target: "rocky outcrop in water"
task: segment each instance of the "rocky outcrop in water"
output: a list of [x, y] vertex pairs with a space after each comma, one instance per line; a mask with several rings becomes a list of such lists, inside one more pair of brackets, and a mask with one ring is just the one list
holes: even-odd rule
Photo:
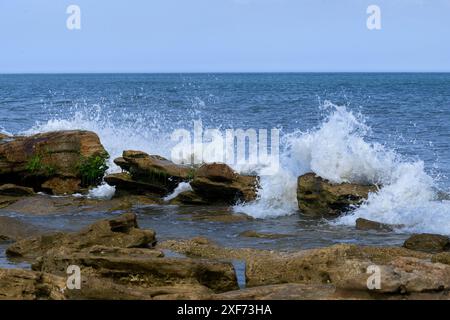
[[220, 163], [203, 164], [195, 173], [194, 179], [190, 183], [193, 191], [203, 199], [211, 203], [220, 203], [233, 204], [237, 202], [248, 202], [256, 199], [256, 192], [258, 185], [258, 178], [255, 176], [248, 176], [240, 175], [233, 171], [228, 165]]
[[403, 246], [408, 249], [426, 252], [435, 253], [447, 251], [450, 251], [450, 238], [446, 236], [434, 234], [414, 234], [405, 241]]
[[399, 227], [400, 226], [395, 226], [378, 222], [362, 218], [358, 218], [356, 221], [356, 229], [361, 230], [372, 230], [386, 232], [391, 232], [393, 231], [395, 227]]
[[312, 173], [308, 173], [299, 177], [297, 185], [297, 197], [299, 208], [303, 214], [314, 216], [337, 216], [353, 207], [358, 205], [365, 199], [367, 199], [369, 193], [377, 191], [377, 187], [373, 185], [364, 185], [348, 183], [334, 184]]
[[95, 185], [101, 182], [104, 173], [107, 168], [105, 161], [108, 155], [96, 134], [88, 131], [58, 131], [38, 134], [26, 137], [13, 137], [0, 140], [0, 183], [17, 185], [32, 188], [36, 191], [43, 191], [54, 194], [76, 193], [84, 187]]
[[108, 184], [116, 186], [116, 191], [124, 193], [130, 193], [153, 194], [161, 196], [166, 195], [174, 190], [180, 182], [187, 181], [192, 177], [193, 173], [192, 168], [186, 166], [178, 165], [162, 157], [156, 155], [152, 155], [139, 151], [133, 151], [129, 150], [123, 152], [122, 157], [113, 160], [126, 173], [109, 175], [104, 179]]

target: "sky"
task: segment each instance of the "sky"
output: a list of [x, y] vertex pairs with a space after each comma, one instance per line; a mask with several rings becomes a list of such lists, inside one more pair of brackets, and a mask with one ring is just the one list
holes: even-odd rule
[[[0, 73], [159, 72], [379, 72], [389, 71], [450, 72], [450, 0], [196, 0], [0, 0]], [[370, 15], [366, 12], [369, 5], [377, 5], [380, 9], [381, 30], [369, 30], [366, 22]], [[70, 15], [66, 13], [68, 5], [77, 5], [80, 9], [81, 29], [69, 30], [66, 24]]]

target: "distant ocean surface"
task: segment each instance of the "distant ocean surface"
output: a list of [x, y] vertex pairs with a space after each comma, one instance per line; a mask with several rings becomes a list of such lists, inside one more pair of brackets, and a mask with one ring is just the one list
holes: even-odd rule
[[287, 74], [101, 74], [53, 75], [0, 75], [0, 131], [11, 134], [29, 134], [53, 130], [72, 129], [85, 129], [95, 131], [113, 159], [129, 148], [169, 157], [173, 142], [169, 139], [173, 130], [182, 128], [192, 130], [194, 120], [201, 120], [204, 128], [281, 129], [281, 170], [275, 175], [262, 178], [258, 201], [253, 203], [237, 205], [233, 209], [273, 224], [287, 224], [285, 218], [297, 214], [295, 190], [297, 176], [310, 170], [335, 182], [377, 182], [383, 186], [379, 192], [371, 195], [367, 203], [347, 216], [326, 223], [336, 228], [353, 226], [356, 218], [363, 217], [379, 221], [404, 225], [402, 232], [430, 232], [450, 234], [450, 103], [450, 74], [427, 73], [383, 74], [346, 73], [326, 74], [291, 73]]

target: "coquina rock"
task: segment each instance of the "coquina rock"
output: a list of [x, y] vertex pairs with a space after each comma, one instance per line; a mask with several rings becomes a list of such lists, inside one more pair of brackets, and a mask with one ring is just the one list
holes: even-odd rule
[[442, 235], [434, 234], [429, 234], [423, 233], [425, 234], [413, 234], [405, 241], [403, 247], [413, 250], [435, 253], [447, 251], [450, 251], [450, 238], [446, 236]]
[[240, 201], [246, 202], [255, 200], [257, 195], [258, 179], [256, 176], [248, 176], [240, 175], [233, 171], [228, 165], [221, 163], [203, 164], [195, 173], [194, 179], [190, 183], [193, 191], [203, 199], [212, 203], [220, 203], [233, 204]]
[[107, 176], [106, 181], [110, 184], [116, 186], [117, 190], [124, 192], [134, 193], [138, 192], [143, 193], [152, 193], [160, 195], [166, 195], [175, 189], [180, 182], [187, 181], [193, 177], [194, 168], [182, 165], [177, 165], [169, 160], [157, 155], [149, 155], [145, 152], [128, 150], [123, 152], [122, 157], [115, 159], [114, 162], [129, 174]]
[[160, 250], [136, 248], [119, 248], [100, 246], [95, 246], [88, 249], [74, 250], [62, 247], [50, 250], [33, 264], [33, 270], [64, 276], [69, 265], [79, 265], [83, 276], [87, 279], [94, 278], [109, 281], [117, 285], [124, 285], [141, 288], [158, 287], [163, 287], [180, 284], [184, 285], [203, 286], [215, 292], [223, 292], [238, 289], [237, 280], [233, 265], [227, 262], [182, 258], [166, 258]]
[[298, 177], [297, 193], [297, 197], [299, 208], [303, 214], [314, 216], [336, 216], [347, 211], [353, 206], [357, 206], [365, 199], [367, 199], [369, 193], [377, 191], [377, 186], [373, 185], [364, 185], [348, 183], [334, 184], [312, 173], [309, 173]]
[[150, 248], [156, 244], [155, 231], [149, 230], [139, 229], [137, 224], [136, 215], [132, 213], [128, 213], [112, 219], [101, 220], [76, 233], [65, 233], [61, 232], [42, 235], [21, 240], [13, 244], [7, 248], [6, 253], [9, 257], [21, 258], [27, 260], [32, 260], [45, 254], [48, 250], [62, 247], [64, 248], [79, 249], [92, 247], [96, 245], [100, 245], [123, 248]]
[[0, 183], [7, 184], [16, 184], [20, 186], [30, 187], [37, 191], [43, 191], [55, 194], [73, 193], [78, 192], [84, 187], [99, 184], [107, 167], [105, 161], [108, 155], [96, 134], [88, 131], [58, 131], [38, 134], [26, 137], [14, 137], [0, 140]]
[[66, 280], [65, 278], [45, 273], [19, 269], [0, 269], [0, 300], [64, 300], [65, 298], [64, 292], [66, 288]]

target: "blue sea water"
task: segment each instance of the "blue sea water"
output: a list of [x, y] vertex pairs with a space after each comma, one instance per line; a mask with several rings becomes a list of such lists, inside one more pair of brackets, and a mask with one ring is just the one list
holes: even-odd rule
[[[51, 130], [86, 129], [96, 131], [113, 159], [125, 149], [135, 149], [169, 157], [173, 142], [169, 139], [173, 130], [182, 128], [192, 131], [194, 120], [201, 120], [204, 127], [224, 130], [230, 128], [281, 129], [281, 172], [277, 175], [264, 178], [258, 199], [255, 203], [236, 205], [232, 210], [262, 219], [259, 224], [222, 226], [198, 222], [183, 225], [185, 236], [221, 234], [224, 242], [233, 245], [236, 234], [247, 228], [298, 235], [296, 239], [273, 240], [282, 248], [291, 244], [313, 246], [336, 242], [399, 243], [405, 233], [418, 231], [450, 234], [450, 206], [448, 194], [450, 190], [450, 73], [264, 73], [258, 74], [116, 74], [0, 75], [0, 131], [11, 134], [29, 134]], [[295, 182], [298, 175], [308, 171], [313, 171], [333, 181], [378, 182], [384, 187], [359, 209], [340, 219], [317, 224], [298, 214], [295, 196]], [[163, 237], [180, 236], [180, 224], [173, 222], [173, 209], [149, 208], [142, 212], [145, 226], [159, 228]], [[357, 217], [404, 225], [404, 229], [398, 231], [399, 237], [380, 236], [357, 233], [352, 228]], [[249, 240], [239, 239], [240, 245], [252, 245]]]

